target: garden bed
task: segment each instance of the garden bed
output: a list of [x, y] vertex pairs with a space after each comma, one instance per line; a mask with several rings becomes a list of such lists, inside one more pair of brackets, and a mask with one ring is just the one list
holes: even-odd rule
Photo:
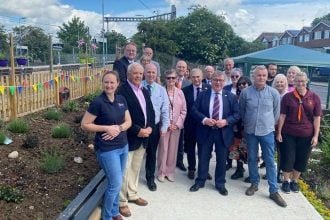
[[[88, 143], [92, 143], [92, 138], [80, 129], [80, 123], [76, 120], [85, 112], [82, 107], [77, 111], [63, 113], [60, 121], [69, 124], [73, 132], [70, 138], [52, 138], [52, 128], [58, 124], [58, 121], [50, 120], [46, 120], [43, 116], [43, 112], [39, 112], [24, 118], [29, 124], [29, 133], [38, 136], [39, 146], [32, 148], [27, 148], [22, 146], [26, 138], [26, 134], [19, 134], [10, 132], [5, 130], [6, 135], [13, 140], [13, 143], [6, 145], [0, 145], [0, 186], [8, 186], [19, 190], [23, 194], [23, 199], [20, 203], [8, 202], [0, 199], [0, 219], [10, 219], [14, 220], [21, 219], [55, 219], [59, 214], [75, 197], [88, 183], [90, 179], [96, 175], [99, 169], [95, 157], [94, 152], [87, 148]], [[56, 173], [50, 174], [41, 169], [41, 161], [46, 152], [57, 152], [64, 160], [64, 167]], [[9, 159], [7, 155], [13, 151], [18, 151], [19, 157], [14, 159]], [[81, 157], [83, 161], [79, 163], [74, 162], [74, 157]]]

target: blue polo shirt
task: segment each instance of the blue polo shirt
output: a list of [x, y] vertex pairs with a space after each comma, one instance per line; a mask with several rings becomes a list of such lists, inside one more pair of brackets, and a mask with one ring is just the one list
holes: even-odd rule
[[[115, 98], [113, 102], [110, 101], [104, 92], [94, 99], [87, 110], [91, 114], [96, 116], [94, 123], [97, 125], [119, 125], [125, 122], [125, 111], [128, 110], [126, 99], [120, 95], [115, 95]], [[95, 139], [94, 138], [95, 146], [95, 150], [108, 151], [118, 149], [123, 147], [128, 144], [126, 131], [123, 131], [116, 137], [112, 140], [103, 140], [102, 137], [103, 132], [96, 132]]]

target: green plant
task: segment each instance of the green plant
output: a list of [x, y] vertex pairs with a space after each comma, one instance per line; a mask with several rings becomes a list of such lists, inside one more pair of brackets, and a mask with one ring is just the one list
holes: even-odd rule
[[62, 108], [63, 111], [65, 112], [69, 112], [78, 111], [79, 109], [79, 103], [75, 100], [69, 100], [65, 102]]
[[70, 137], [71, 133], [71, 129], [69, 125], [65, 123], [60, 123], [62, 124], [59, 124], [54, 127], [53, 126], [52, 133], [52, 137], [57, 138], [66, 138]]
[[22, 146], [26, 148], [34, 148], [39, 146], [39, 139], [37, 135], [30, 133], [31, 134], [27, 134]]
[[5, 200], [3, 201], [18, 203], [22, 202], [23, 198], [23, 195], [21, 191], [13, 187], [9, 186], [0, 186], [0, 200]]
[[2, 60], [3, 59], [7, 59], [7, 55], [5, 53], [1, 52], [0, 53], [0, 59]]
[[71, 200], [67, 199], [66, 198], [63, 202], [63, 208], [65, 209], [71, 202]]
[[7, 129], [12, 132], [15, 133], [26, 133], [28, 131], [29, 127], [26, 121], [22, 119], [15, 119], [9, 123]]
[[61, 113], [56, 109], [52, 109], [54, 108], [50, 109], [43, 114], [45, 115], [43, 115], [45, 119], [50, 120], [56, 120], [56, 121], [60, 120], [61, 116]]
[[320, 144], [320, 148], [322, 151], [321, 164], [326, 165], [330, 165], [330, 131], [327, 131], [322, 133], [322, 143]]
[[103, 92], [100, 90], [97, 91], [93, 93], [88, 93], [90, 94], [86, 95], [84, 99], [86, 103], [87, 102], [90, 103], [91, 102], [98, 96]]
[[61, 154], [54, 149], [52, 149], [48, 151], [42, 153], [42, 157], [40, 162], [40, 166], [43, 171], [47, 173], [52, 174], [59, 172], [60, 170], [64, 168], [65, 164], [64, 156], [60, 155]]
[[4, 144], [4, 142], [6, 138], [6, 136], [3, 131], [0, 131], [0, 144]]

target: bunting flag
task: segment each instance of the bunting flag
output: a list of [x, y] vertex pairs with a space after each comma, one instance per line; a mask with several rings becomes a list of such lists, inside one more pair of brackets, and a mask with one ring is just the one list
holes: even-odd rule
[[58, 78], [60, 77], [57, 76], [53, 79], [57, 82], [55, 83], [58, 83]]
[[75, 78], [72, 74], [70, 77], [72, 80], [73, 81], [75, 81]]
[[37, 86], [38, 86], [38, 90], [41, 91], [43, 88], [43, 84], [42, 83], [38, 83]]
[[48, 81], [43, 83], [44, 87], [48, 89], [49, 87], [49, 83], [51, 82]]
[[9, 90], [11, 95], [14, 95], [15, 93], [16, 87], [14, 86], [9, 86]]
[[32, 86], [33, 89], [36, 93], [37, 89], [37, 85], [35, 84], [33, 85]]
[[4, 86], [0, 86], [0, 93], [1, 95], [4, 94], [5, 88]]
[[21, 94], [23, 90], [23, 85], [22, 87], [21, 85], [17, 87], [18, 93]]
[[[54, 86], [54, 81], [54, 80], [50, 80], [49, 82], [50, 86]], [[57, 81], [55, 80], [57, 82], [59, 81], [57, 79]]]

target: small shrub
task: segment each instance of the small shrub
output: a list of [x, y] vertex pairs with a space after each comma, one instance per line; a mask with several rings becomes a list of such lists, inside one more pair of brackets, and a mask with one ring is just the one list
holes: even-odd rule
[[23, 195], [21, 191], [13, 187], [7, 186], [0, 186], [0, 200], [3, 200], [7, 202], [11, 202], [18, 203], [22, 202], [23, 198]]
[[49, 109], [48, 111], [44, 113], [44, 118], [48, 120], [56, 120], [56, 121], [60, 120], [61, 116], [61, 113], [56, 109]]
[[91, 93], [87, 95], [84, 97], [84, 101], [90, 103], [98, 96], [103, 92], [100, 90], [97, 91], [93, 93]]
[[27, 132], [29, 128], [27, 122], [25, 120], [21, 119], [16, 119], [12, 121], [8, 124], [8, 125], [7, 129], [12, 132], [15, 133], [25, 133]]
[[320, 148], [322, 151], [321, 164], [326, 165], [330, 165], [330, 131], [326, 131], [328, 132], [323, 133], [322, 142], [320, 146]]
[[65, 102], [62, 108], [63, 111], [66, 112], [71, 112], [78, 111], [79, 109], [79, 103], [75, 100], [69, 100]]
[[4, 142], [6, 138], [6, 136], [3, 131], [0, 131], [0, 144], [4, 144]]
[[22, 146], [26, 148], [34, 148], [39, 146], [39, 139], [37, 135], [31, 134], [27, 134], [23, 144]]
[[66, 138], [70, 137], [71, 133], [71, 129], [69, 125], [65, 123], [62, 123], [56, 126], [52, 129], [52, 137], [57, 138]]
[[0, 130], [5, 129], [5, 123], [1, 118], [0, 121]]
[[54, 150], [47, 151], [42, 154], [42, 156], [40, 164], [41, 164], [40, 166], [43, 171], [47, 173], [52, 174], [59, 172], [60, 170], [64, 168], [65, 164], [64, 156], [60, 155], [57, 151], [53, 149]]

